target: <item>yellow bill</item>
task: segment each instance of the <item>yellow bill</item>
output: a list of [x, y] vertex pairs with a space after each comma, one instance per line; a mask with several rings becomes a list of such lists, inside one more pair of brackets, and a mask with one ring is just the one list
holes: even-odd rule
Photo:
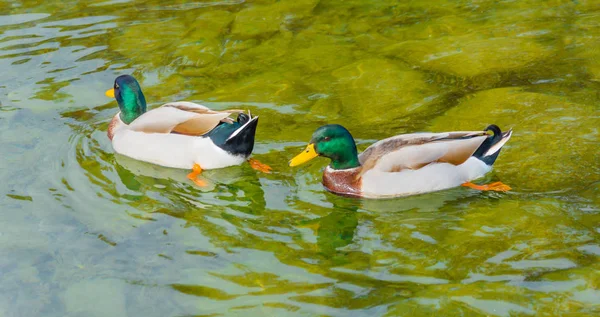
[[112, 89], [107, 90], [105, 93], [106, 96], [112, 98], [116, 97], [115, 96], [114, 91], [114, 89], [110, 88]]
[[296, 156], [289, 162], [289, 166], [293, 167], [305, 163], [314, 158], [318, 156], [318, 155], [315, 150], [314, 145], [315, 144], [312, 143], [308, 144], [305, 150]]

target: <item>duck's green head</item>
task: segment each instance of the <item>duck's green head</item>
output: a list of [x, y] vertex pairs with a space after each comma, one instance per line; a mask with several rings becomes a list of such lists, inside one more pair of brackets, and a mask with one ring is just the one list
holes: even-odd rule
[[351, 134], [347, 129], [340, 125], [334, 124], [319, 127], [313, 134], [311, 140], [305, 150], [290, 161], [289, 166], [296, 166], [304, 163], [318, 156], [326, 157], [331, 159], [330, 166], [334, 169], [343, 169], [354, 168], [360, 166], [358, 158], [356, 144]]
[[115, 98], [117, 101], [121, 112], [120, 117], [124, 123], [129, 124], [142, 114], [146, 112], [146, 101], [139, 84], [135, 78], [129, 75], [121, 75], [115, 79], [113, 90], [112, 88], [105, 92], [107, 96]]

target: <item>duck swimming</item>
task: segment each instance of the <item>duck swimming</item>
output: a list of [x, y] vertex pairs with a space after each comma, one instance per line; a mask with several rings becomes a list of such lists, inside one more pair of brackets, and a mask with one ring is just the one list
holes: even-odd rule
[[[435, 133], [418, 133], [398, 135], [378, 141], [358, 155], [355, 142], [349, 131], [341, 125], [331, 124], [319, 128], [314, 132], [306, 149], [290, 161], [289, 166], [300, 165], [318, 156], [328, 157], [331, 161], [323, 173], [323, 184], [326, 189], [337, 194], [349, 196], [371, 198], [386, 198], [411, 195], [442, 190], [462, 185], [480, 190], [506, 191], [511, 189], [506, 185], [498, 182], [487, 185], [476, 185], [469, 182], [482, 176], [490, 171], [502, 148], [511, 137], [513, 130], [503, 133], [497, 125], [491, 125], [482, 131], [466, 131]], [[492, 131], [491, 136], [486, 131]]]
[[[249, 111], [247, 115], [241, 110], [230, 110], [216, 111], [195, 103], [182, 101], [168, 103], [147, 112], [145, 97], [137, 80], [129, 75], [121, 75], [115, 79], [113, 88], [107, 91], [106, 95], [116, 99], [120, 110], [113, 118], [109, 125], [107, 133], [115, 152], [139, 160], [167, 167], [193, 170], [187, 177], [202, 187], [205, 183], [196, 178], [204, 169], [214, 169], [241, 164], [249, 158], [254, 148], [255, 134], [258, 122], [258, 116], [251, 116]], [[268, 172], [270, 168], [256, 161], [251, 161], [251, 167]], [[237, 120], [233, 120], [230, 115], [238, 113]]]

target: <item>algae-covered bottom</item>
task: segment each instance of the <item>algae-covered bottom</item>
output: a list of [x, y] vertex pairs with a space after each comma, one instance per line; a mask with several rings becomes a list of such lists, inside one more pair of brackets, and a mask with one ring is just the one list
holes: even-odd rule
[[[594, 316], [600, 314], [600, 63], [600, 7], [596, 1], [335, 1], [327, 0], [190, 2], [186, 1], [99, 1], [72, 2], [0, 1], [0, 255], [0, 316], [554, 316], [559, 315]], [[503, 181], [514, 189], [507, 193], [481, 193], [464, 187], [413, 197], [377, 201], [342, 198], [323, 191], [320, 180], [325, 158], [297, 168], [289, 168], [286, 163], [304, 146], [317, 126], [337, 122], [349, 128], [362, 150], [379, 138], [417, 131], [478, 130], [492, 123], [515, 131], [489, 175], [479, 182]], [[208, 186], [200, 189], [185, 178], [187, 171], [162, 168], [115, 155], [105, 131], [118, 107], [103, 95], [117, 75], [134, 74], [143, 87], [150, 108], [175, 100], [190, 100], [216, 109], [245, 108], [260, 116], [254, 157], [273, 167], [273, 174], [258, 173], [247, 165], [204, 172]]]

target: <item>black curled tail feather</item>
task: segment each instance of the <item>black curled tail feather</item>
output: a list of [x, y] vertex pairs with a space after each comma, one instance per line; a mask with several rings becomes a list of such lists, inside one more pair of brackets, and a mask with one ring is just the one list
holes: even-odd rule
[[229, 153], [235, 155], [247, 157], [252, 153], [254, 146], [256, 129], [258, 122], [258, 117], [252, 117], [244, 113], [240, 113], [236, 121], [230, 124], [228, 123], [222, 123], [204, 136], [210, 138], [214, 144]]
[[499, 154], [502, 147], [508, 140], [512, 134], [512, 130], [507, 131], [509, 132], [502, 133], [501, 129], [495, 124], [491, 124], [483, 131], [491, 131], [493, 134], [487, 137], [487, 138], [474, 153], [473, 156], [479, 159], [485, 163], [490, 166], [493, 165]]
[[502, 132], [500, 128], [496, 125], [494, 124], [492, 124], [490, 125], [483, 130], [486, 131], [492, 131], [493, 133], [492, 138], [493, 142], [499, 142], [502, 137]]
[[250, 116], [244, 113], [239, 113], [236, 121], [242, 125], [248, 122], [251, 118]]

